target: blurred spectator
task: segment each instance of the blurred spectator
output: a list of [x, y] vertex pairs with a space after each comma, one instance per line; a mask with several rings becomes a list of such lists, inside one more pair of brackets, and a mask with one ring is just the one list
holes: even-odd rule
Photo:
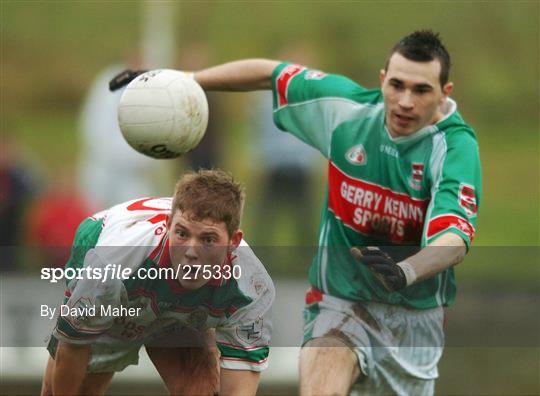
[[[316, 244], [316, 234], [317, 230], [314, 200], [312, 196], [311, 172], [318, 163], [318, 156], [315, 150], [289, 134], [279, 130], [273, 122], [272, 107], [272, 93], [267, 91], [253, 93], [253, 132], [257, 137], [257, 143], [254, 148], [257, 154], [257, 162], [261, 164], [264, 174], [260, 181], [261, 187], [259, 205], [256, 218], [257, 229], [265, 229], [264, 235], [257, 235], [259, 245], [283, 244], [283, 239], [280, 235], [287, 234], [287, 246], [307, 246]], [[283, 51], [278, 59], [282, 59], [301, 64], [308, 65], [312, 62], [313, 56], [309, 46], [297, 43]], [[284, 229], [293, 231], [292, 235]]]
[[94, 209], [101, 209], [136, 197], [156, 195], [154, 178], [159, 161], [148, 158], [132, 149], [124, 139], [118, 126], [117, 115], [117, 108], [123, 90], [119, 90], [113, 93], [108, 90], [108, 82], [115, 75], [128, 67], [138, 69], [138, 63], [132, 61], [130, 65], [114, 65], [107, 68], [100, 73], [92, 84], [81, 111], [80, 126], [82, 151], [79, 164], [79, 177], [78, 182], [79, 190], [90, 203]]
[[13, 146], [15, 145], [8, 133], [3, 133], [2, 143], [0, 159], [0, 271], [20, 271], [21, 267], [19, 261], [18, 247], [22, 245], [23, 235], [23, 229], [25, 213], [30, 200], [34, 197], [37, 192], [37, 180], [32, 169], [26, 164], [20, 160], [22, 154]]
[[69, 257], [72, 244], [76, 229], [82, 220], [93, 213], [88, 203], [78, 193], [71, 176], [65, 174], [56, 177], [54, 182], [46, 192], [36, 200], [29, 210], [28, 223], [29, 243], [36, 248], [40, 256], [38, 259], [42, 267], [63, 267]]
[[[218, 124], [222, 127], [221, 123], [222, 117], [220, 112], [219, 93], [209, 92], [205, 92], [207, 98], [209, 109], [209, 116], [207, 129], [203, 138], [197, 147], [185, 156], [189, 166], [193, 170], [203, 169], [221, 168], [222, 158], [220, 139], [220, 134], [218, 130]], [[204, 43], [195, 42], [191, 44], [182, 51], [178, 68], [181, 70], [191, 71], [200, 69], [211, 63], [209, 47]]]

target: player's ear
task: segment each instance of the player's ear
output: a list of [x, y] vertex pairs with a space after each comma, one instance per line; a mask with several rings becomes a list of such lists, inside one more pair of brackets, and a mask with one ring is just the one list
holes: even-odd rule
[[453, 90], [453, 83], [451, 82], [447, 82], [443, 87], [442, 92], [443, 90], [443, 95], [446, 97], [448, 97]]
[[241, 242], [243, 237], [243, 233], [242, 230], [236, 230], [231, 237], [230, 244], [230, 249], [231, 251], [235, 249], [239, 246]]
[[445, 101], [453, 90], [453, 83], [451, 82], [447, 82], [442, 88], [442, 93], [441, 104]]
[[379, 75], [380, 82], [381, 86], [381, 88], [383, 84], [386, 76], [386, 72], [385, 69], [381, 69]]

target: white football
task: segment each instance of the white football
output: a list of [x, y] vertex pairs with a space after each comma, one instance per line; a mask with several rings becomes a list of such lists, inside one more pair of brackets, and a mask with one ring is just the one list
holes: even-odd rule
[[177, 157], [195, 148], [201, 140], [206, 130], [208, 122], [208, 104], [204, 91], [192, 77], [180, 71], [164, 69], [149, 71], [137, 77], [128, 84], [121, 97], [118, 109], [118, 118], [119, 126], [126, 141], [137, 151], [148, 156], [161, 159]]

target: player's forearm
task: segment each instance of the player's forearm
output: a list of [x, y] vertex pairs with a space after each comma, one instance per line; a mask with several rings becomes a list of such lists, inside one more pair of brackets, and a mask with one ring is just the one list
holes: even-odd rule
[[194, 73], [194, 77], [204, 90], [225, 91], [247, 91], [269, 89], [271, 88], [271, 76], [274, 69], [279, 63], [278, 61], [263, 59], [247, 59], [245, 60], [235, 61], [198, 71]]
[[53, 395], [74, 395], [78, 394], [82, 383], [86, 374], [86, 370], [90, 354], [90, 345], [73, 345], [60, 342], [57, 349], [55, 357], [55, 363], [53, 377]]
[[410, 264], [414, 270], [416, 278], [416, 282], [429, 278], [446, 269], [461, 262], [466, 254], [466, 247], [462, 238], [455, 234], [451, 233], [446, 233], [424, 248], [419, 252], [405, 260]]
[[260, 373], [246, 370], [239, 370], [221, 369], [220, 376], [220, 389], [219, 396], [231, 396], [235, 395], [244, 396], [253, 396], [256, 394], [259, 383]]

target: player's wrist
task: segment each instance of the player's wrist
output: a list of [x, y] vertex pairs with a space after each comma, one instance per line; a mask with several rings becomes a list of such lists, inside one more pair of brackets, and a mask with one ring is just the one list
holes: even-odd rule
[[405, 286], [409, 286], [414, 283], [417, 279], [417, 275], [415, 270], [414, 268], [409, 262], [405, 261], [401, 261], [396, 264], [402, 271], [405, 278], [406, 284]]
[[181, 70], [179, 71], [184, 74], [184, 76], [190, 79], [194, 79], [195, 72], [191, 71]]

